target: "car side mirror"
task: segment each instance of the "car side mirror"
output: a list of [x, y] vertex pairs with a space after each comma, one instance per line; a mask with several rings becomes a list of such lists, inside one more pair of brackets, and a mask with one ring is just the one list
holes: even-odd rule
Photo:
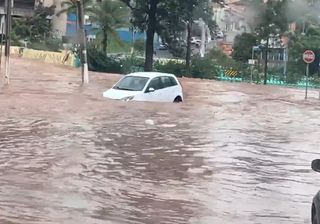
[[155, 91], [155, 89], [151, 87], [149, 88], [148, 89], [148, 93], [156, 92]]
[[320, 159], [315, 159], [317, 160], [313, 160], [311, 166], [312, 170], [317, 171], [315, 172], [320, 172]]

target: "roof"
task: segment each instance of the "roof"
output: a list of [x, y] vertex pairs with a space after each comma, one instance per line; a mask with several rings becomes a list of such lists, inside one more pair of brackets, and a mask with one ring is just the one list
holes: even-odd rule
[[172, 74], [167, 73], [155, 72], [138, 72], [134, 73], [131, 73], [126, 76], [133, 76], [146, 77], [151, 79], [159, 76], [165, 76], [176, 77]]

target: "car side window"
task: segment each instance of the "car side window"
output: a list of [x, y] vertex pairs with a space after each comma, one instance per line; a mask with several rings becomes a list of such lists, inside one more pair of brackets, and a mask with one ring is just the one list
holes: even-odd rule
[[150, 88], [154, 88], [156, 90], [162, 89], [163, 87], [160, 77], [156, 77], [158, 78], [155, 78], [151, 80], [149, 85], [148, 88], [148, 89]]
[[163, 88], [167, 88], [172, 86], [172, 84], [170, 78], [171, 77], [164, 76], [160, 78], [162, 79], [161, 80], [163, 84]]

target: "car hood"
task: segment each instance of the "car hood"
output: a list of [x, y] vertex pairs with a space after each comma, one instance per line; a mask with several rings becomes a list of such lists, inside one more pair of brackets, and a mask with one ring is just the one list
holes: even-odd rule
[[127, 97], [135, 96], [140, 93], [142, 92], [138, 91], [134, 91], [120, 90], [114, 89], [110, 89], [106, 91], [103, 94], [104, 97], [111, 99], [120, 100]]

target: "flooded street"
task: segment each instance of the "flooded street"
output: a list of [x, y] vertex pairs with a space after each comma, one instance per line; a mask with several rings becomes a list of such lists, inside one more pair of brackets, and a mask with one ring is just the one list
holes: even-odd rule
[[320, 158], [320, 105], [317, 92], [310, 92], [311, 99], [305, 102], [303, 90], [285, 89], [244, 84], [233, 84], [220, 82], [185, 79], [181, 80], [186, 92], [186, 102], [182, 104], [129, 103], [110, 101], [102, 98], [102, 92], [111, 86], [120, 77], [115, 75], [92, 74], [90, 86], [80, 87], [81, 79], [77, 70], [13, 58], [11, 85], [1, 89], [0, 98], [0, 223], [11, 224], [50, 224], [57, 223], [74, 224], [79, 223], [94, 224], [107, 223], [154, 224], [179, 223], [202, 224], [231, 224], [288, 223], [293, 224], [310, 223], [311, 204], [312, 198], [320, 188], [320, 175], [311, 171], [310, 164], [313, 159]]

